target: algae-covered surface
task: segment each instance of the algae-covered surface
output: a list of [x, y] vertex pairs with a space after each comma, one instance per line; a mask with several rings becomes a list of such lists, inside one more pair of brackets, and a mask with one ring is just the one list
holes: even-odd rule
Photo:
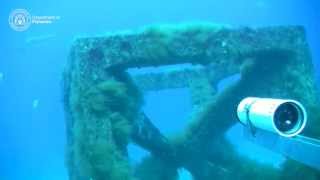
[[[312, 180], [320, 179], [320, 170], [287, 158], [280, 168], [265, 164], [240, 155], [235, 146], [232, 145], [225, 135], [228, 130], [237, 123], [236, 110], [238, 103], [247, 96], [293, 99], [297, 100], [305, 106], [308, 112], [308, 125], [302, 134], [314, 138], [320, 138], [320, 123], [319, 102], [311, 58], [304, 28], [299, 26], [278, 26], [258, 28], [245, 27], [237, 28], [207, 23], [190, 23], [192, 24], [150, 26], [137, 30], [108, 34], [104, 36], [79, 38], [75, 40], [71, 48], [68, 63], [63, 77], [65, 116], [67, 131], [67, 148], [66, 159], [70, 180], [174, 180], [179, 178], [179, 169], [186, 169], [195, 180], [228, 179], [267, 179], [278, 180], [303, 178]], [[145, 92], [186, 87], [190, 92], [192, 108], [188, 123], [182, 131], [171, 134], [163, 134], [143, 109]], [[130, 68], [160, 67], [161, 66], [189, 64], [192, 68], [176, 68], [166, 71], [137, 74], [128, 73]], [[150, 153], [138, 163], [132, 164], [128, 155], [128, 143], [134, 143]], [[221, 80], [236, 74], [240, 77], [226, 88], [219, 90], [218, 85]], [[175, 121], [175, 117], [167, 121]]]

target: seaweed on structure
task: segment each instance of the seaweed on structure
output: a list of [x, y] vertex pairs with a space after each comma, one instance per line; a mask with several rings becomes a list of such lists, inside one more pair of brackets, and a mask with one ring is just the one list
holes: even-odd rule
[[[76, 122], [73, 128], [73, 131], [75, 139], [73, 150], [75, 156], [74, 159], [75, 160], [74, 164], [77, 168], [82, 178], [90, 178], [93, 180], [129, 180], [131, 176], [131, 169], [128, 163], [127, 157], [123, 155], [122, 151], [127, 142], [121, 139], [129, 139], [129, 134], [125, 132], [130, 130], [130, 126], [120, 127], [118, 125], [114, 125], [115, 117], [111, 121], [111, 117], [91, 117], [86, 115]], [[126, 119], [117, 118], [119, 122], [126, 123]], [[109, 134], [113, 134], [113, 138], [109, 138]], [[114, 134], [113, 130], [119, 131]], [[118, 141], [121, 141], [121, 147]]]
[[210, 41], [210, 37], [222, 28], [224, 26], [205, 23], [196, 25], [194, 24], [183, 24], [178, 26], [166, 25], [159, 25], [149, 26], [144, 29], [141, 33], [142, 44], [138, 44], [138, 46], [142, 46], [139, 51], [140, 51], [144, 54], [144, 58], [148, 61], [152, 63], [152, 65], [165, 64], [163, 63], [169, 64], [178, 63], [179, 61], [183, 61], [183, 59], [188, 59], [194, 62], [201, 61], [205, 61], [205, 49], [208, 45]]
[[[80, 173], [85, 173], [85, 177], [89, 177], [93, 180], [129, 180], [131, 175], [131, 171], [127, 160], [120, 154], [115, 146], [110, 143], [107, 143], [102, 140], [100, 141], [96, 141], [91, 144], [86, 143], [81, 145], [86, 146], [86, 147], [79, 149], [85, 152], [81, 152], [81, 157], [82, 161], [79, 162], [78, 166], [82, 166], [82, 170], [87, 171]], [[81, 142], [84, 143], [86, 142]]]
[[[316, 101], [316, 103], [309, 105], [306, 110], [308, 115], [308, 121], [306, 126], [302, 133], [305, 136], [317, 139], [320, 139], [320, 102], [318, 101]], [[308, 96], [308, 94], [305, 95]]]
[[125, 83], [127, 91], [126, 91], [128, 95], [131, 99], [130, 103], [132, 103], [132, 107], [139, 108], [143, 103], [143, 94], [130, 76], [129, 73], [120, 69], [115, 68], [109, 70], [111, 74], [112, 74], [115, 76], [115, 80], [120, 82]]
[[281, 180], [294, 179], [298, 179], [315, 180], [319, 180], [320, 178], [320, 171], [316, 169], [309, 167], [303, 164], [293, 160], [287, 160], [283, 166], [282, 169], [281, 178], [280, 178]]
[[194, 79], [189, 82], [189, 86], [191, 93], [191, 98], [193, 107], [195, 110], [209, 102], [212, 99], [215, 92], [211, 84], [208, 79], [209, 78], [204, 77], [200, 77]]
[[77, 173], [86, 178], [90, 177], [93, 180], [130, 180], [132, 175], [126, 154], [126, 147], [129, 142], [131, 133], [133, 119], [134, 119], [140, 104], [137, 97], [132, 97], [128, 89], [128, 85], [116, 80], [112, 79], [101, 82], [91, 87], [85, 92], [83, 97], [78, 96], [76, 97], [81, 98], [80, 102], [82, 111], [77, 113], [77, 120], [73, 127], [73, 132], [75, 141], [73, 146], [76, 162], [72, 164], [75, 164], [81, 172]]
[[89, 103], [89, 108], [95, 112], [98, 116], [102, 116], [108, 119], [111, 123], [113, 135], [114, 140], [118, 145], [125, 146], [127, 145], [131, 131], [132, 126], [132, 122], [135, 117], [140, 105], [136, 97], [130, 95], [130, 92], [125, 84], [121, 82], [113, 80], [109, 80], [100, 83], [96, 86], [89, 90], [86, 101]]
[[149, 156], [144, 158], [140, 164], [138, 164], [135, 170], [135, 175], [137, 179], [142, 180], [177, 180], [178, 178], [177, 167], [173, 166], [170, 162], [171, 161], [166, 161], [158, 157], [153, 156]]
[[112, 135], [115, 142], [120, 148], [121, 149], [125, 149], [128, 143], [129, 143], [130, 137], [132, 130], [132, 124], [124, 117], [119, 113], [112, 113], [110, 116], [111, 123], [112, 125]]
[[162, 37], [145, 37], [144, 40], [146, 44], [147, 45], [142, 47], [144, 48], [142, 50], [146, 57], [147, 58], [152, 61], [153, 61], [154, 65], [157, 65], [158, 61], [160, 64], [162, 60], [166, 60], [169, 56], [169, 52], [166, 41], [168, 37], [164, 37], [166, 36]]
[[90, 88], [85, 95], [83, 99], [87, 105], [90, 111], [94, 112], [97, 115], [106, 115], [110, 112], [118, 112], [125, 115], [129, 119], [133, 111], [133, 110], [137, 110], [138, 106], [137, 102], [129, 95], [129, 91], [124, 83], [114, 80], [109, 80], [100, 83], [95, 86]]
[[280, 172], [282, 171], [278, 170], [277, 170], [273, 167], [269, 165], [260, 164], [252, 160], [251, 160], [244, 158], [240, 158], [235, 160], [235, 162], [225, 165], [209, 163], [207, 166], [206, 175], [199, 178], [196, 178], [196, 180], [207, 180], [218, 179], [227, 180], [231, 179], [244, 180], [250, 179], [251, 180], [259, 180], [263, 179], [274, 180], [279, 180]]

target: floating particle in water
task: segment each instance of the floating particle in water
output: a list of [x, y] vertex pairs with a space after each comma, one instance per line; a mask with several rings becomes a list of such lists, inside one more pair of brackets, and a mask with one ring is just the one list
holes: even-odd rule
[[260, 1], [262, 0], [256, 2], [256, 7], [261, 8], [267, 8], [268, 5], [267, 4], [265, 1]]
[[34, 109], [38, 108], [39, 104], [39, 101], [40, 100], [37, 99], [33, 100], [32, 105], [32, 106]]
[[178, 172], [179, 174], [179, 180], [192, 180], [193, 178], [190, 172], [187, 170], [183, 168], [181, 170], [180, 168]]
[[221, 43], [221, 47], [223, 47], [223, 48], [227, 46], [227, 42], [226, 41], [222, 41]]
[[26, 38], [25, 41], [25, 43], [30, 45], [31, 44], [37, 44], [45, 42], [49, 42], [47, 41], [54, 39], [56, 36], [56, 34], [48, 34], [46, 35], [34, 36]]
[[4, 78], [4, 74], [0, 72], [0, 80], [1, 82]]

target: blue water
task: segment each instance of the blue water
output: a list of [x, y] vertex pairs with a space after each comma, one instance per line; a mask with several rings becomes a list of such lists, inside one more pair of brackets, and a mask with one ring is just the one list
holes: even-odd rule
[[[320, 78], [320, 3], [316, 0], [212, 0], [162, 0], [157, 1], [137, 0], [133, 1], [125, 0], [107, 0], [75, 1], [55, 0], [41, 1], [33, 0], [25, 1], [14, 0], [10, 1], [2, 1], [0, 8], [0, 108], [0, 180], [64, 180], [68, 177], [64, 166], [65, 130], [61, 90], [61, 75], [64, 68], [71, 43], [76, 37], [102, 34], [109, 31], [113, 31], [138, 28], [145, 25], [163, 23], [177, 23], [195, 21], [206, 21], [225, 24], [259, 26], [299, 24], [306, 27], [308, 39], [316, 69], [316, 75]], [[145, 95], [148, 100], [144, 110], [151, 115], [162, 132], [170, 133], [181, 130], [185, 125], [186, 118], [190, 109], [187, 91], [179, 89], [160, 93], [151, 92]], [[18, 8], [27, 9], [31, 14], [61, 16], [60, 20], [48, 25], [35, 25], [23, 32], [17, 32], [11, 29], [8, 24], [8, 18], [11, 11]], [[169, 95], [172, 107], [180, 107], [164, 109], [160, 116], [154, 108], [166, 106], [168, 102], [162, 97]], [[177, 121], [166, 122], [168, 116], [177, 117]], [[136, 153], [140, 150], [132, 150]]]

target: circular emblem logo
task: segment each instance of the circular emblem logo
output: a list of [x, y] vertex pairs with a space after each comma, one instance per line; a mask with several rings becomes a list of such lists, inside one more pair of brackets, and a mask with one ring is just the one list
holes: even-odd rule
[[17, 31], [26, 31], [24, 30], [28, 29], [31, 24], [31, 17], [28, 11], [24, 9], [15, 9], [10, 13], [9, 20], [9, 24], [11, 28]]

